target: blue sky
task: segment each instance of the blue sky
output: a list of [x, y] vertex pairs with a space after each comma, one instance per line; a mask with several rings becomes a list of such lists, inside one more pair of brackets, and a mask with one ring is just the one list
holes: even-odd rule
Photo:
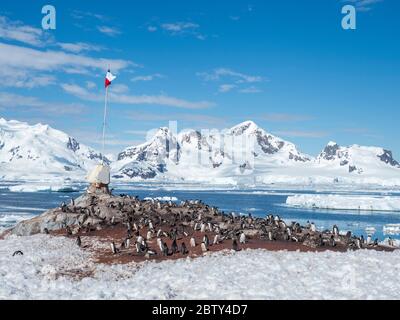
[[[2, 84], [0, 91], [0, 116], [9, 119], [47, 123], [76, 137], [81, 141], [96, 148], [100, 147], [105, 72], [109, 63], [117, 77], [110, 90], [110, 105], [107, 152], [117, 152], [130, 145], [144, 142], [147, 130], [168, 125], [169, 120], [178, 120], [178, 131], [185, 128], [226, 128], [246, 120], [253, 120], [261, 127], [272, 133], [297, 144], [301, 151], [315, 155], [332, 139], [343, 145], [356, 144], [382, 146], [391, 150], [400, 159], [400, 146], [398, 122], [400, 115], [400, 20], [398, 16], [400, 5], [397, 0], [360, 0], [212, 1], [208, 0], [134, 1], [39, 1], [5, 0], [0, 7], [0, 56]], [[53, 4], [57, 11], [57, 29], [45, 31], [41, 29], [41, 9], [44, 4]], [[357, 30], [341, 29], [341, 8], [348, 3], [357, 6]]]

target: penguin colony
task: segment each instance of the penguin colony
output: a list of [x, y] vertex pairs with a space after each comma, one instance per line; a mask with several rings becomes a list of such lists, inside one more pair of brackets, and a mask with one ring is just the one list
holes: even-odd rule
[[[200, 200], [182, 202], [178, 204], [170, 201], [162, 202], [155, 200], [140, 200], [136, 197], [122, 194], [118, 196], [95, 195], [85, 194], [77, 201], [73, 201], [68, 205], [63, 202], [57, 210], [66, 217], [63, 226], [66, 236], [76, 237], [77, 246], [82, 246], [81, 236], [96, 231], [111, 228], [124, 228], [124, 238], [121, 243], [109, 242], [110, 253], [114, 255], [128, 251], [136, 255], [140, 255], [146, 258], [160, 256], [164, 257], [178, 255], [184, 256], [189, 255], [194, 248], [200, 248], [202, 253], [209, 251], [210, 247], [222, 244], [235, 251], [239, 251], [245, 245], [254, 238], [266, 241], [296, 242], [311, 248], [319, 248], [324, 247], [350, 249], [372, 248], [378, 246], [378, 241], [370, 239], [365, 241], [363, 237], [356, 237], [349, 232], [345, 234], [339, 232], [339, 228], [335, 226], [330, 230], [318, 231], [314, 223], [310, 222], [303, 226], [296, 222], [287, 223], [278, 216], [270, 214], [264, 218], [258, 218], [251, 215], [245, 216], [221, 212], [217, 208], [206, 205]], [[68, 219], [72, 215], [78, 219]], [[74, 221], [74, 223], [67, 224], [67, 221]], [[49, 233], [46, 227], [43, 232]]]

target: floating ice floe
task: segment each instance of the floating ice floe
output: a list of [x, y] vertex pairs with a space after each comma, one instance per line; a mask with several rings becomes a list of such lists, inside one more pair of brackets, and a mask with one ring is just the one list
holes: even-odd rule
[[27, 183], [29, 184], [23, 184], [11, 186], [8, 187], [8, 190], [12, 192], [38, 192], [42, 191], [57, 192], [75, 192], [79, 191], [79, 188], [75, 186], [67, 185], [49, 185], [31, 184]]
[[399, 235], [400, 233], [400, 224], [388, 224], [383, 227], [383, 233], [386, 235]]
[[400, 211], [400, 197], [388, 196], [383, 197], [381, 196], [357, 196], [335, 195], [330, 195], [305, 194], [299, 195], [289, 196], [286, 201], [286, 204], [290, 206], [313, 209], [351, 210], [376, 211]]
[[149, 201], [153, 200], [158, 201], [178, 201], [178, 198], [174, 197], [171, 197], [166, 196], [162, 197], [157, 197], [151, 198], [153, 197], [148, 197], [144, 198], [145, 201]]

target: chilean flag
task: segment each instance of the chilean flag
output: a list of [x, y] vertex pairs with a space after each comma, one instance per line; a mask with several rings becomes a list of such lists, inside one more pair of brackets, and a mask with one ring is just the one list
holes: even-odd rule
[[107, 88], [110, 84], [111, 86], [112, 81], [116, 79], [116, 76], [113, 75], [110, 71], [111, 70], [108, 70], [105, 78], [105, 88]]

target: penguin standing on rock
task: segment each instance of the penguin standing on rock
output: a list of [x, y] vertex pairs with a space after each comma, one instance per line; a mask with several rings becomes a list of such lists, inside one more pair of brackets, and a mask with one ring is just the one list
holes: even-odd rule
[[196, 247], [196, 243], [195, 238], [192, 237], [190, 240], [190, 246], [192, 247]]
[[204, 234], [203, 241], [207, 249], [209, 246], [210, 242], [208, 237], [207, 234], [205, 236]]
[[336, 242], [334, 238], [334, 235], [332, 235], [330, 239], [329, 243], [331, 247], [336, 247]]
[[201, 246], [202, 252], [204, 253], [208, 251], [208, 249], [205, 243], [203, 242], [202, 241]]
[[240, 235], [240, 239], [239, 240], [240, 244], [245, 244], [246, 242], [246, 237], [244, 233], [241, 233]]
[[171, 245], [171, 250], [172, 254], [174, 254], [178, 252], [179, 251], [178, 246], [176, 240], [173, 240], [172, 244]]
[[239, 251], [237, 240], [235, 239], [236, 238], [232, 239], [232, 249], [235, 251]]
[[213, 245], [214, 245], [218, 244], [220, 239], [219, 240], [219, 236], [220, 235], [216, 234], [213, 241]]
[[164, 242], [162, 242], [162, 252], [163, 256], [168, 256], [169, 254], [169, 250], [167, 244]]
[[187, 248], [184, 242], [182, 242], [180, 250], [180, 253], [183, 255], [187, 255], [188, 253], [188, 252]]
[[118, 253], [118, 249], [116, 247], [114, 242], [111, 243], [111, 248], [112, 252], [114, 255]]

